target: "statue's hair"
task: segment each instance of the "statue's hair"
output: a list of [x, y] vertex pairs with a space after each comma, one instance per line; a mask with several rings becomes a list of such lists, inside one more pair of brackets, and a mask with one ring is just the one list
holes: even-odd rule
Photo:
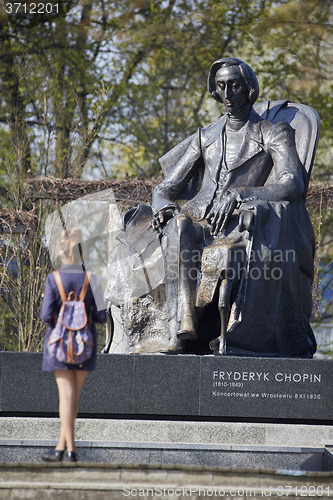
[[59, 251], [59, 255], [62, 262], [68, 264], [72, 264], [80, 262], [80, 255], [78, 245], [82, 239], [81, 230], [77, 228], [74, 228], [70, 230], [64, 230], [60, 235], [58, 247]]
[[208, 78], [208, 90], [212, 96], [215, 100], [221, 103], [222, 101], [220, 97], [216, 91], [216, 74], [219, 69], [223, 67], [238, 66], [247, 86], [249, 99], [249, 100], [252, 105], [257, 99], [259, 95], [259, 84], [256, 76], [252, 68], [241, 60], [236, 58], [223, 58], [216, 61], [212, 64]]

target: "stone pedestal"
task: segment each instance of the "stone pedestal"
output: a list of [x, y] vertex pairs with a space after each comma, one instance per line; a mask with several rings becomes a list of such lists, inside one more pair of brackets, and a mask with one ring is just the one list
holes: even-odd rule
[[[88, 375], [80, 402], [80, 417], [76, 423], [76, 436], [81, 460], [114, 464], [120, 463], [195, 466], [256, 468], [311, 471], [333, 470], [333, 400], [331, 393], [333, 378], [333, 362], [324, 360], [275, 359], [177, 355], [99, 355], [96, 371]], [[16, 353], [2, 352], [0, 358], [0, 462], [38, 462], [42, 451], [55, 446], [59, 432], [58, 415], [58, 394], [53, 374], [41, 372], [42, 355], [38, 353]]]
[[[208, 420], [327, 423], [333, 423], [333, 400], [331, 393], [333, 382], [333, 360], [318, 360], [224, 357], [184, 355], [98, 355], [97, 370], [89, 374], [83, 389], [80, 404], [80, 414], [87, 416], [120, 416], [124, 417], [139, 416], [146, 418], [161, 416], [171, 419]], [[1, 352], [0, 357], [0, 415], [52, 415], [58, 413], [58, 396], [53, 374], [41, 372], [42, 355], [38, 353], [21, 353]]]

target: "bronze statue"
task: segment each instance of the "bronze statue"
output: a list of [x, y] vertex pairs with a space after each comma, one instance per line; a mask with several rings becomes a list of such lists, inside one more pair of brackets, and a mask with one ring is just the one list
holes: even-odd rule
[[312, 226], [304, 204], [320, 129], [319, 117], [311, 107], [286, 101], [257, 102], [259, 87], [255, 72], [246, 64], [237, 58], [224, 58], [212, 63], [208, 79], [208, 90], [215, 100], [224, 105], [224, 115], [215, 122], [201, 129], [159, 159], [166, 179], [154, 189], [152, 206], [140, 205], [126, 212], [123, 218], [123, 225], [114, 235], [109, 256], [109, 284], [105, 295], [110, 304], [120, 307], [125, 332], [129, 340], [129, 352], [154, 352], [233, 355], [249, 356], [312, 357], [316, 350], [316, 343], [311, 327], [314, 238]]
[[255, 103], [260, 92], [255, 72], [246, 64], [237, 58], [224, 58], [212, 63], [208, 79], [208, 89], [215, 100], [224, 105], [224, 115], [215, 122], [203, 128], [164, 156], [160, 161], [166, 175], [162, 183], [155, 188], [152, 203], [154, 228], [159, 232], [165, 261], [167, 298], [169, 317], [170, 340], [167, 352], [174, 353], [182, 352], [209, 353], [208, 344], [213, 353], [243, 355], [297, 357], [312, 357], [316, 349], [316, 342], [309, 322], [312, 308], [311, 289], [313, 273], [314, 240], [312, 227], [304, 203], [307, 186], [319, 132], [319, 119], [315, 111], [306, 106], [290, 104], [286, 101]]

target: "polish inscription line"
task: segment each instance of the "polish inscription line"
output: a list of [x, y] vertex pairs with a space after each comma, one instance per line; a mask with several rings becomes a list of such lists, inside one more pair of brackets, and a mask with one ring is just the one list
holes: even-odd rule
[[[226, 371], [214, 370], [212, 373], [212, 396], [217, 397], [240, 398], [257, 398], [270, 400], [277, 399], [311, 400], [313, 401], [321, 399], [321, 395], [320, 390], [322, 382], [322, 374], [305, 372], [301, 373], [284, 372], [280, 371], [274, 373], [267, 371]], [[265, 386], [270, 387], [265, 390]]]

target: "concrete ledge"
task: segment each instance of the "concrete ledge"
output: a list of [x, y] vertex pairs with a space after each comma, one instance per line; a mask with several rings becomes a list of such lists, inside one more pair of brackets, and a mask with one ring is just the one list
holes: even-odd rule
[[[297, 453], [308, 454], [323, 453], [323, 448], [318, 447], [314, 448], [310, 448], [283, 446], [256, 446], [234, 445], [225, 445], [176, 443], [155, 443], [119, 442], [81, 441], [77, 443], [78, 448], [99, 448], [130, 449], [136, 449], [140, 450], [145, 449], [182, 450], [220, 451], [239, 451], [250, 452], [287, 453]], [[58, 441], [45, 440], [41, 441], [29, 440], [6, 440], [0, 439], [0, 447], [28, 447], [35, 448], [46, 447], [54, 447]]]
[[[179, 421], [163, 420], [113, 419], [78, 418], [76, 422], [76, 438], [78, 442], [116, 442], [121, 437], [122, 442], [151, 443], [186, 443], [222, 445], [268, 446], [311, 447], [309, 448], [332, 446], [333, 442], [333, 425], [281, 424], [267, 423]], [[29, 440], [50, 442], [58, 439], [60, 428], [60, 420], [56, 418], [46, 418], [0, 417], [0, 438], [5, 441], [16, 441]]]

